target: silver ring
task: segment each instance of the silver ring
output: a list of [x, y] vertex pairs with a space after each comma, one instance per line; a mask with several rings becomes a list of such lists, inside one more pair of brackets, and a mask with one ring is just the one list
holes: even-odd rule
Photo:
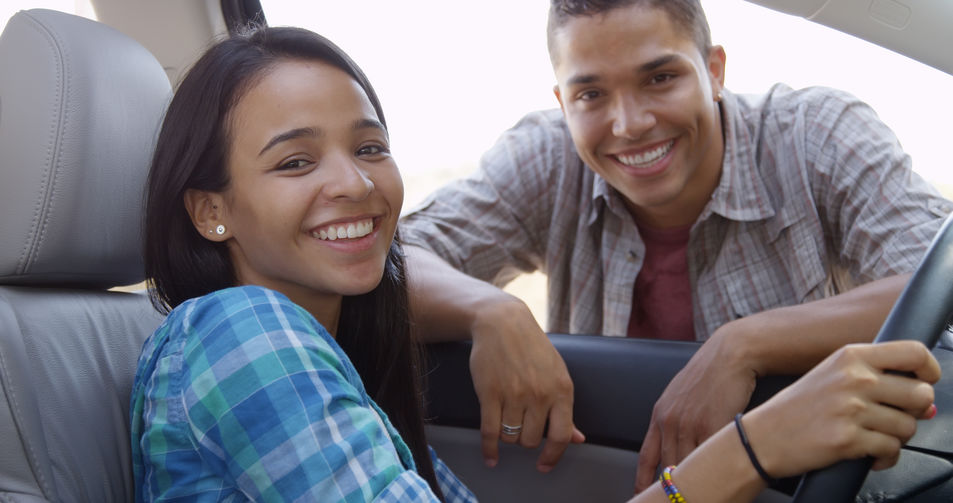
[[522, 429], [522, 425], [511, 426], [504, 423], [501, 423], [502, 430], [502, 434], [505, 435], [512, 436], [519, 435]]

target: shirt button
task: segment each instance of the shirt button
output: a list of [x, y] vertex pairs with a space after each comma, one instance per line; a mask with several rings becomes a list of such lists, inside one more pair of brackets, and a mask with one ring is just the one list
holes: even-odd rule
[[629, 262], [633, 262], [635, 261], [637, 257], [635, 252], [631, 250], [628, 253], [627, 259]]

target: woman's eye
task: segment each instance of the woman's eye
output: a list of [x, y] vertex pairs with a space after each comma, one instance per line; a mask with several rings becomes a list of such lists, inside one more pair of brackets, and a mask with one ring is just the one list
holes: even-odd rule
[[277, 169], [280, 171], [290, 171], [302, 169], [310, 164], [310, 162], [304, 159], [294, 159], [280, 165]]

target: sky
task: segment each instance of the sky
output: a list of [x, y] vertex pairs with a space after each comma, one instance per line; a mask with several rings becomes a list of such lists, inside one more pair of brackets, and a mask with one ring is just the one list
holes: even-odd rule
[[[548, 4], [545, 0], [483, 0], [476, 2], [457, 0], [352, 0], [345, 2], [262, 0], [269, 25], [300, 25], [326, 35], [350, 54], [367, 73], [382, 101], [389, 126], [393, 152], [404, 175], [407, 187], [406, 207], [419, 200], [438, 183], [474, 169], [481, 154], [490, 147], [498, 136], [527, 112], [558, 106], [551, 91], [554, 81], [545, 45], [545, 21]], [[736, 92], [762, 92], [778, 81], [796, 87], [824, 85], [848, 90], [871, 104], [885, 122], [892, 127], [913, 159], [916, 171], [936, 185], [953, 187], [953, 167], [946, 153], [951, 134], [953, 76], [832, 29], [740, 0], [702, 0], [712, 28], [713, 41], [724, 46], [727, 53], [726, 87]], [[41, 6], [93, 15], [85, 0], [4, 0], [0, 6], [0, 24], [21, 7]]]

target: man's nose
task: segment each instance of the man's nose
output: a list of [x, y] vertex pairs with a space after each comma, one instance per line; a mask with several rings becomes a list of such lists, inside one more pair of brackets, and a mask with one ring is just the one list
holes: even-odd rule
[[650, 107], [633, 95], [621, 95], [616, 98], [613, 108], [612, 131], [614, 136], [627, 139], [638, 139], [656, 124], [655, 116]]

